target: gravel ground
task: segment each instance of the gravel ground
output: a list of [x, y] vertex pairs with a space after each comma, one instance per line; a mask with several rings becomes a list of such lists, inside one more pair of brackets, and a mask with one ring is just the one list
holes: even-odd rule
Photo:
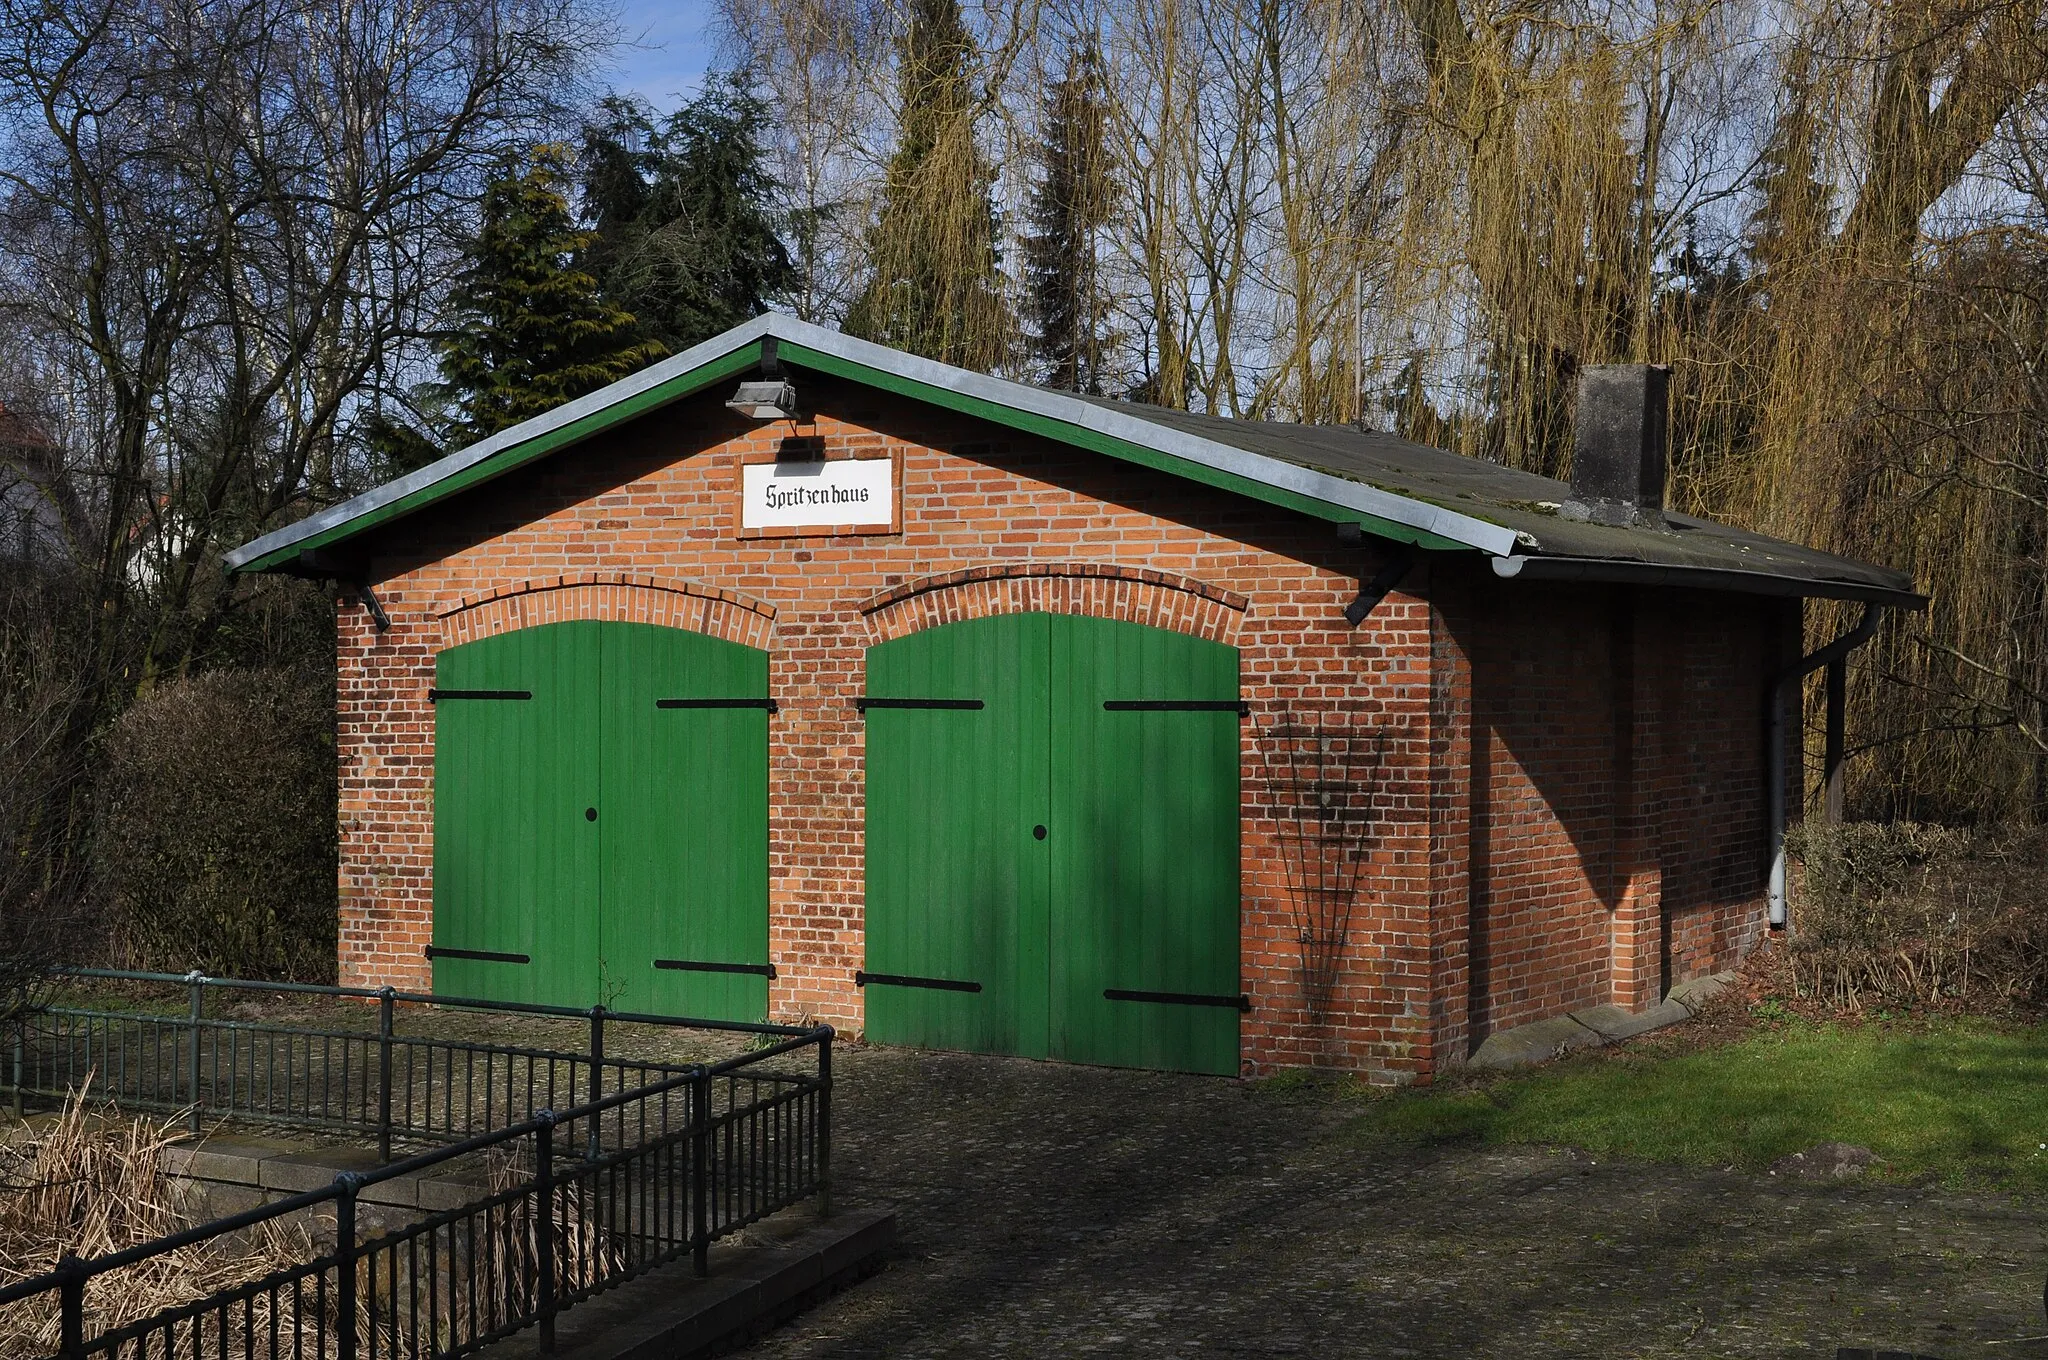
[[1846, 1345], [1942, 1356], [2048, 1357], [2041, 1287], [2048, 1261], [2048, 1203], [1877, 1184], [1805, 1185], [1731, 1172], [1606, 1163], [1567, 1149], [1399, 1149], [1364, 1142], [1351, 1127], [1355, 1107], [1325, 1091], [966, 1056], [848, 1048], [837, 1063], [835, 1166], [843, 1199], [899, 1207], [901, 1244], [888, 1269], [749, 1348], [748, 1357], [1070, 1356], [1827, 1356]]

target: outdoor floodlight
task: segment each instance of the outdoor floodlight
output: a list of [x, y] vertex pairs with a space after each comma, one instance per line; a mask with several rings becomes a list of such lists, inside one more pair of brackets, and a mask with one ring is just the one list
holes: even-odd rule
[[798, 419], [797, 396], [792, 385], [785, 380], [742, 381], [733, 397], [725, 403], [729, 409], [754, 420]]

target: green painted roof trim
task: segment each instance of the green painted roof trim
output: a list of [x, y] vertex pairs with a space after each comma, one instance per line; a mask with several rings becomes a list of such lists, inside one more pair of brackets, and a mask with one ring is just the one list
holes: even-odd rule
[[777, 352], [783, 362], [869, 385], [1024, 432], [1163, 471], [1327, 521], [1359, 524], [1369, 534], [1434, 550], [1453, 551], [1470, 550], [1470, 545], [1360, 511], [1195, 463], [1104, 433], [1035, 413], [986, 401], [974, 395], [887, 372], [792, 341], [780, 341]]
[[1198, 436], [1067, 394], [1031, 387], [929, 361], [777, 314], [767, 314], [601, 389], [448, 455], [435, 463], [252, 541], [226, 555], [228, 569], [250, 573], [285, 568], [304, 557], [390, 523], [758, 366], [769, 337], [789, 364], [896, 393], [1006, 427], [1176, 475], [1321, 520], [1356, 524], [1375, 536], [1436, 549], [1509, 553], [1522, 541], [1516, 531], [1457, 509]]
[[[567, 423], [499, 449], [490, 456], [358, 514], [350, 515], [315, 533], [238, 561], [241, 552], [264, 545], [262, 538], [227, 559], [232, 571], [258, 573], [275, 569], [306, 552], [329, 547], [463, 491], [468, 490], [660, 408], [686, 398], [759, 365], [762, 345], [757, 338], [734, 350]], [[334, 509], [346, 510], [348, 502]]]

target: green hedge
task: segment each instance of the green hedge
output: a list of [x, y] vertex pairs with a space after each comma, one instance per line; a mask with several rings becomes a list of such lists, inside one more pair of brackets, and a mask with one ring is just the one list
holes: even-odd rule
[[109, 735], [100, 782], [99, 864], [123, 934], [147, 967], [307, 981], [332, 981], [336, 954], [336, 770], [331, 677], [287, 670], [218, 672], [170, 685], [132, 706]]

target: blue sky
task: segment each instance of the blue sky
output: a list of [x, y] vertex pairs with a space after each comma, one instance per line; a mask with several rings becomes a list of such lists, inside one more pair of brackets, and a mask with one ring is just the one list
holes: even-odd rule
[[622, 0], [620, 32], [626, 41], [640, 45], [621, 49], [616, 71], [609, 76], [610, 83], [621, 92], [638, 94], [665, 113], [698, 92], [704, 72], [715, 57], [716, 39], [713, 29], [713, 5], [707, 0]]

